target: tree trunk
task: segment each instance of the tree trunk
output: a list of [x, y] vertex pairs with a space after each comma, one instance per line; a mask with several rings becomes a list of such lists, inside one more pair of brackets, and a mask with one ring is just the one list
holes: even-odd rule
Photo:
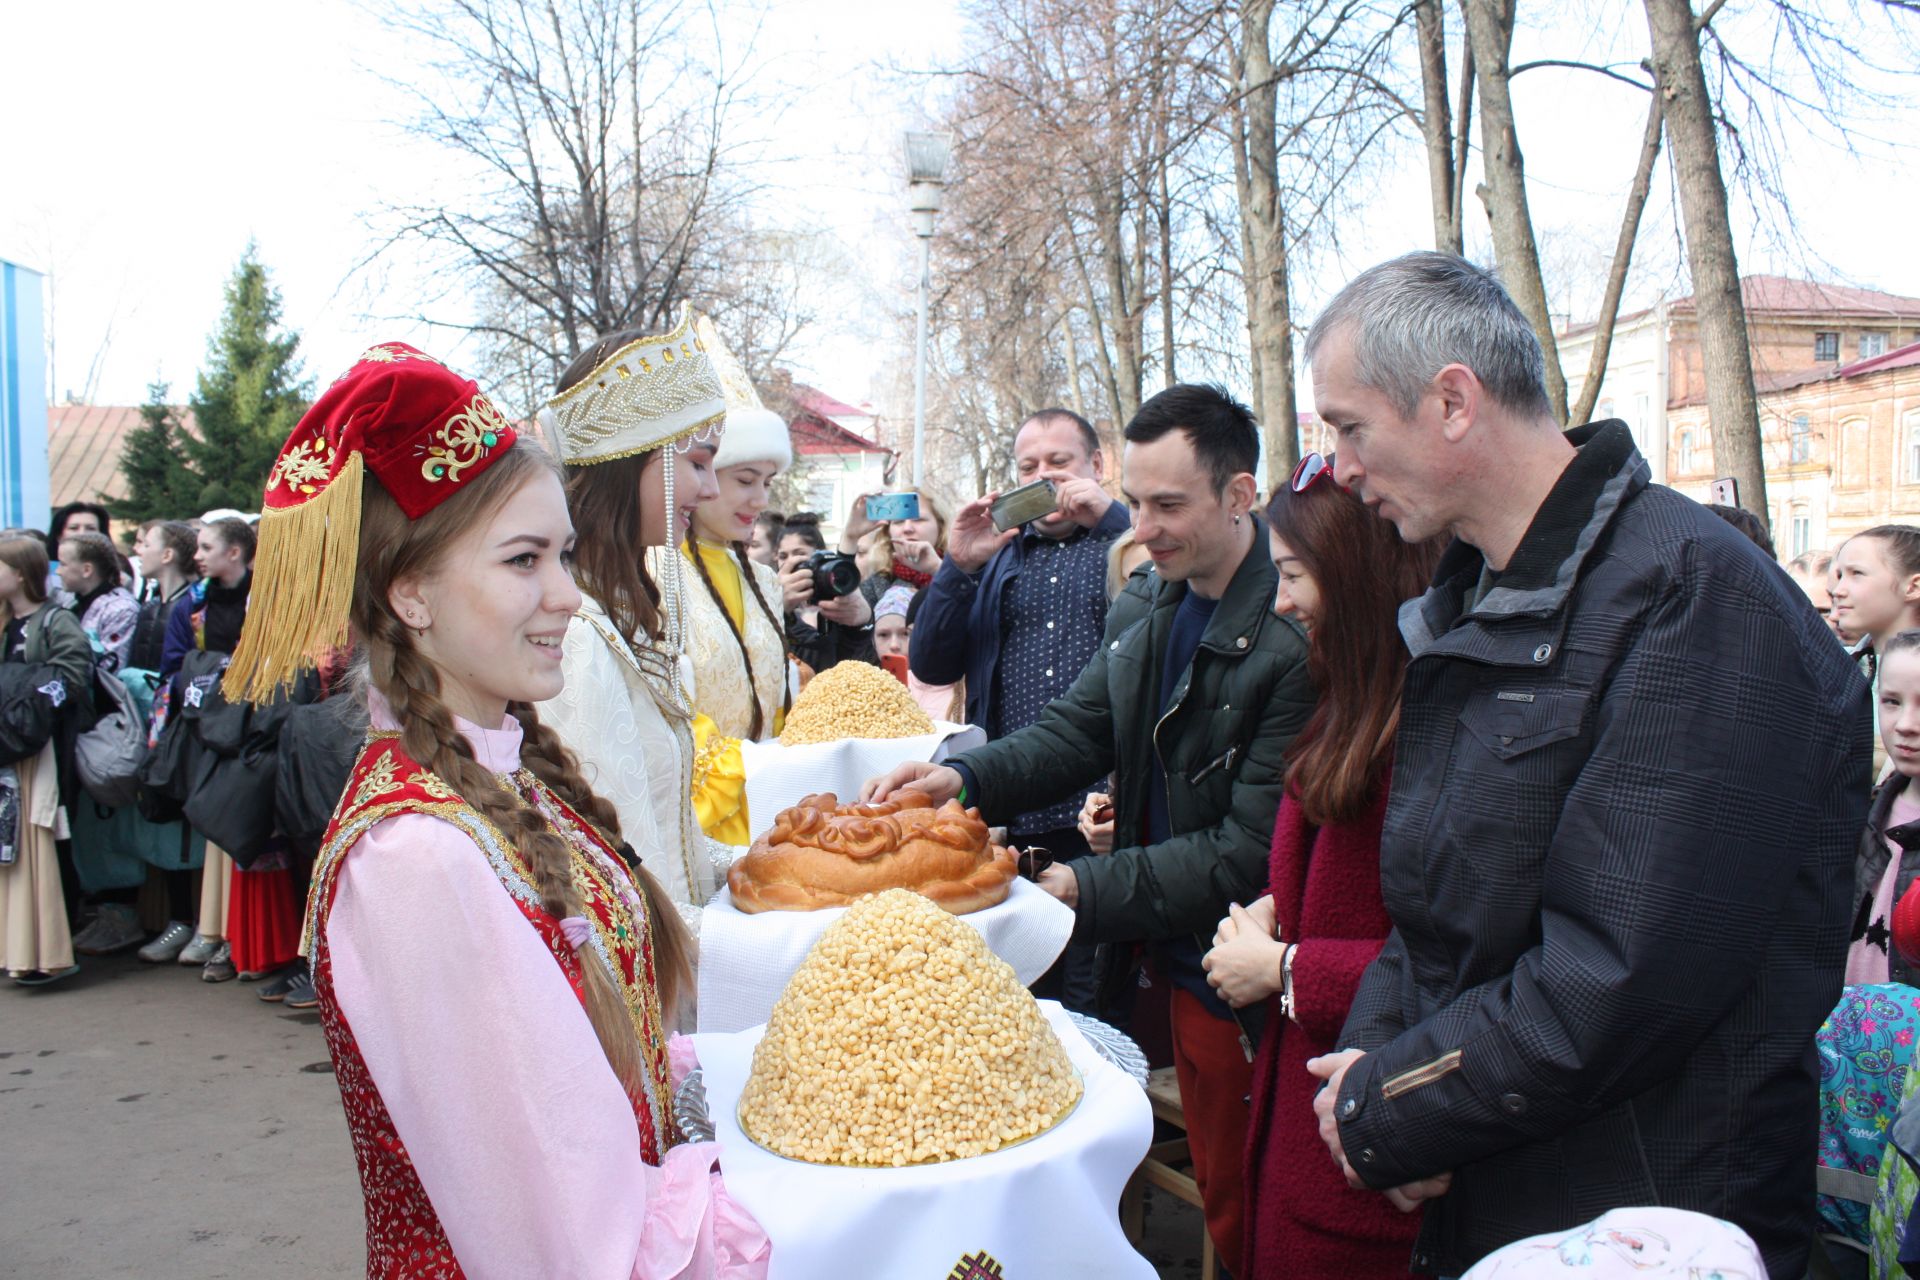
[[1538, 337], [1545, 356], [1546, 387], [1554, 416], [1564, 423], [1567, 413], [1567, 395], [1528, 206], [1523, 159], [1515, 126], [1508, 80], [1513, 0], [1461, 0], [1478, 77], [1486, 185], [1480, 191], [1489, 216], [1501, 280]]
[[1643, 145], [1628, 198], [1599, 314], [1590, 360], [1581, 393], [1569, 416], [1569, 424], [1581, 424], [1591, 420], [1605, 374], [1615, 325], [1639, 225], [1650, 190], [1651, 180], [1662, 137], [1663, 117], [1661, 94], [1652, 93]]
[[1288, 475], [1298, 460], [1299, 448], [1291, 342], [1290, 297], [1284, 216], [1279, 193], [1277, 130], [1278, 87], [1269, 44], [1274, 0], [1248, 0], [1242, 11], [1243, 92], [1246, 102], [1247, 183], [1240, 200], [1249, 253], [1244, 269], [1251, 283], [1249, 321], [1252, 362], [1258, 370], [1259, 399], [1254, 408], [1263, 428], [1269, 482]]
[[1446, 61], [1444, 0], [1415, 0], [1414, 6], [1424, 106], [1420, 124], [1428, 162], [1430, 198], [1434, 227], [1434, 245], [1441, 251], [1461, 254], [1464, 243], [1458, 219], [1453, 154], [1453, 134]]
[[[1244, 213], [1251, 205], [1251, 180], [1247, 157], [1247, 124], [1243, 95], [1236, 93], [1231, 97], [1232, 159], [1237, 207], [1243, 211], [1238, 223], [1242, 269], [1240, 273], [1245, 296], [1244, 317], [1247, 332], [1251, 401], [1256, 413], [1264, 419], [1264, 382], [1262, 366], [1254, 348], [1254, 320], [1259, 311], [1259, 281], [1252, 269], [1254, 253], [1250, 219]], [[1244, 65], [1237, 49], [1234, 55], [1234, 84], [1245, 84]]]
[[1065, 332], [1069, 395], [1071, 408], [1083, 419], [1087, 418], [1080, 377], [1081, 368], [1076, 337], [1072, 320], [1072, 309], [1069, 308], [1063, 318], [1062, 326]]
[[1700, 61], [1699, 31], [1689, 0], [1646, 0], [1656, 91], [1660, 96], [1676, 174], [1701, 341], [1715, 472], [1737, 481], [1741, 506], [1768, 522], [1758, 411], [1744, 305], [1718, 152], [1713, 110]]

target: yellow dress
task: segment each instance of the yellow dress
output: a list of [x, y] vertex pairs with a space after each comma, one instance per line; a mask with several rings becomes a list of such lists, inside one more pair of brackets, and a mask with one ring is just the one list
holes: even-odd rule
[[[755, 602], [748, 602], [738, 560], [728, 548], [696, 541], [681, 548], [689, 560], [700, 557], [685, 591], [685, 642], [692, 669], [695, 751], [692, 791], [693, 809], [707, 835], [727, 845], [749, 845], [752, 830], [746, 803], [744, 765], [739, 741], [751, 732], [753, 700], [757, 693], [763, 714], [762, 736], [776, 737], [783, 725], [789, 667], [784, 636]], [[772, 605], [780, 599], [778, 582], [771, 569], [753, 564], [762, 599]], [[734, 635], [737, 628], [752, 657], [752, 681]], [[713, 590], [699, 580], [701, 567]]]

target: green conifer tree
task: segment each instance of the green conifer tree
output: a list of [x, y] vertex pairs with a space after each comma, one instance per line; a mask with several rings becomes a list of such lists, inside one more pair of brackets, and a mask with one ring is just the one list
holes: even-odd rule
[[190, 438], [176, 408], [168, 402], [169, 384], [157, 381], [149, 385], [147, 402], [140, 407], [142, 424], [126, 433], [119, 465], [128, 485], [126, 495], [111, 502], [117, 516], [130, 521], [192, 518], [205, 509], [200, 503], [201, 480], [185, 465], [184, 442]]
[[266, 480], [282, 444], [310, 402], [312, 391], [296, 357], [299, 335], [281, 330], [281, 297], [250, 243], [225, 290], [225, 310], [219, 327], [210, 339], [208, 358], [189, 402], [196, 419], [196, 433], [182, 438], [188, 465], [199, 481], [198, 511], [225, 506], [247, 511], [259, 509]]

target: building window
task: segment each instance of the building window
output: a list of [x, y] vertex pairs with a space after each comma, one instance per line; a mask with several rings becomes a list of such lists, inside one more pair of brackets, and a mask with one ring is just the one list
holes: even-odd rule
[[1911, 484], [1920, 484], [1920, 418], [1910, 417], [1906, 427], [1906, 448], [1905, 481]]
[[1836, 332], [1816, 332], [1814, 342], [1814, 358], [1817, 363], [1838, 362], [1840, 334]]
[[1812, 448], [1812, 435], [1809, 416], [1805, 414], [1797, 414], [1792, 418], [1790, 428], [1790, 448], [1789, 461], [1793, 463], [1805, 462], [1811, 460]]
[[1790, 530], [1790, 559], [1806, 554], [1811, 548], [1811, 518], [1803, 514], [1796, 514], [1791, 517]]
[[1859, 358], [1865, 359], [1884, 355], [1888, 348], [1888, 335], [1884, 332], [1864, 332], [1859, 336], [1858, 351]]
[[1855, 418], [1843, 424], [1840, 434], [1841, 439], [1839, 463], [1840, 480], [1843, 487], [1862, 488], [1868, 484], [1871, 473], [1871, 429], [1869, 421], [1863, 418]]
[[[1695, 436], [1691, 430], [1684, 430], [1679, 433], [1679, 473], [1684, 474], [1691, 474], [1696, 470], [1695, 447]], [[1916, 430], [1914, 438], [1920, 442], [1920, 430]]]

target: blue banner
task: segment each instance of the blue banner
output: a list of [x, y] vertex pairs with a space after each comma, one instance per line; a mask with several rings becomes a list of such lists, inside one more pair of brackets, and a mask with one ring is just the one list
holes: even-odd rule
[[43, 527], [50, 512], [43, 295], [43, 277], [37, 272], [0, 259], [0, 523], [8, 527]]

